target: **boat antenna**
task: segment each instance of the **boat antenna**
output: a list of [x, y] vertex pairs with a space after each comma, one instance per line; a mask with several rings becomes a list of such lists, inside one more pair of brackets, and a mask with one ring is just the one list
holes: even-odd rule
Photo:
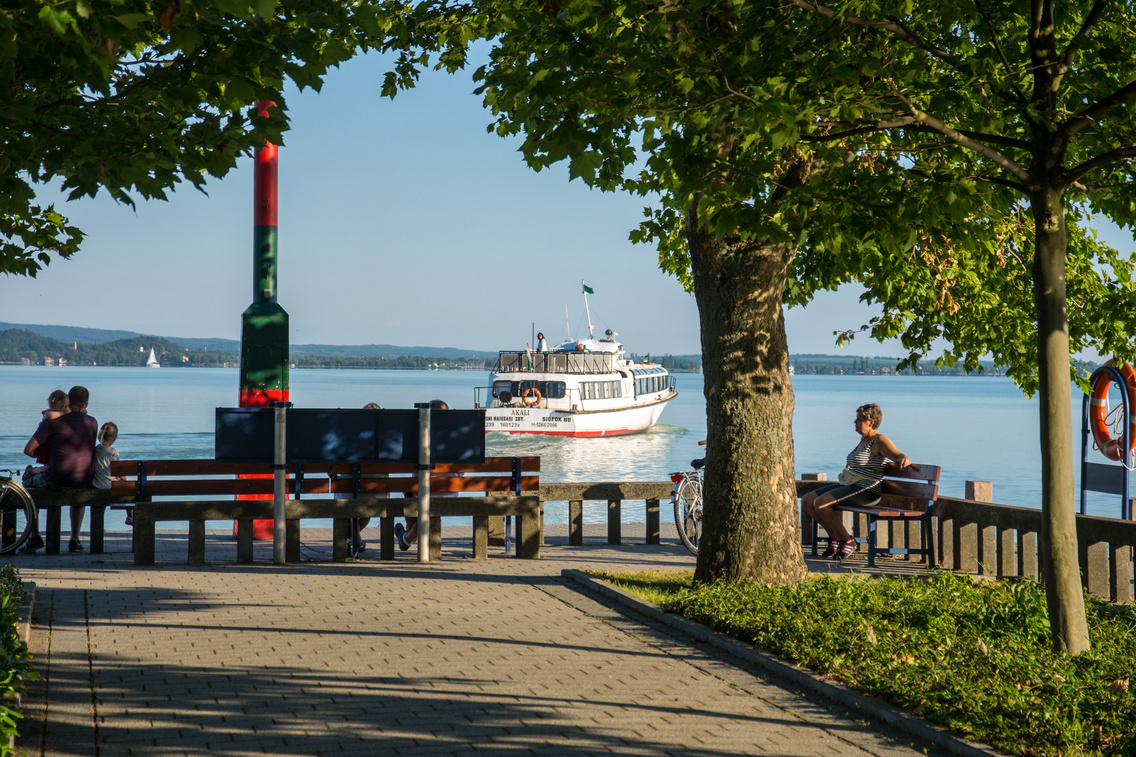
[[593, 328], [590, 318], [590, 311], [588, 306], [587, 295], [589, 293], [594, 293], [594, 290], [588, 287], [582, 279], [583, 292], [586, 314], [587, 319], [588, 339], [594, 339]]

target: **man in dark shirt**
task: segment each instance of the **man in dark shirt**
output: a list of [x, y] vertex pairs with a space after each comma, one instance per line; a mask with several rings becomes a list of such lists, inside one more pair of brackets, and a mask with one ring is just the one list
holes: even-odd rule
[[[74, 386], [68, 393], [70, 412], [52, 420], [42, 422], [25, 447], [24, 453], [34, 458], [40, 446], [49, 449], [45, 472], [34, 476], [28, 483], [32, 487], [43, 486], [62, 488], [86, 488], [92, 485], [95, 468], [95, 447], [99, 427], [97, 421], [86, 413], [90, 393], [84, 386]], [[80, 535], [86, 506], [71, 506], [71, 534], [69, 552], [83, 551]], [[44, 543], [38, 533], [32, 534], [24, 551], [33, 552]]]

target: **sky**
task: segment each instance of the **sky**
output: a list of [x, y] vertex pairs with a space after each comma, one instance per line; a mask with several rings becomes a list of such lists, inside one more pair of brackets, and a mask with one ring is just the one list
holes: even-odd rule
[[[672, 276], [659, 271], [655, 249], [627, 240], [642, 217], [642, 199], [591, 190], [560, 166], [538, 173], [525, 166], [515, 142], [486, 132], [492, 115], [482, 107], [469, 75], [425, 74], [418, 87], [390, 100], [379, 95], [386, 60], [373, 54], [353, 59], [328, 75], [321, 91], [288, 94], [291, 123], [279, 156], [279, 302], [289, 315], [292, 344], [383, 344], [493, 350], [521, 348], [539, 330], [552, 342], [585, 335], [581, 280], [595, 291], [588, 301], [597, 335], [611, 327], [631, 353], [700, 354], [697, 305]], [[124, 330], [167, 337], [240, 338], [241, 313], [253, 300], [252, 249], [253, 164], [250, 156], [225, 178], [209, 182], [207, 195], [187, 186], [165, 201], [140, 202], [134, 209], [105, 197], [62, 203], [59, 209], [87, 234], [82, 249], [69, 261], [56, 260], [35, 278], [0, 276], [0, 321]], [[790, 352], [884, 356], [905, 354], [897, 343], [880, 344], [863, 336], [841, 350], [832, 332], [865, 325], [872, 314], [850, 287], [786, 312]]]

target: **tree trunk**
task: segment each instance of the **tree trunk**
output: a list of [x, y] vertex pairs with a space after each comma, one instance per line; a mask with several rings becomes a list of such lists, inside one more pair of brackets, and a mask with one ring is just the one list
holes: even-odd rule
[[1090, 648], [1079, 565], [1076, 526], [1069, 350], [1065, 277], [1066, 231], [1061, 193], [1051, 188], [1040, 191], [1032, 200], [1035, 223], [1034, 287], [1038, 324], [1038, 345], [1043, 527], [1041, 537], [1042, 574], [1046, 591], [1052, 643], [1055, 650], [1078, 654]]
[[800, 538], [798, 502], [796, 498], [792, 436], [793, 395], [788, 370], [788, 354], [781, 300], [793, 252], [791, 247], [735, 238], [720, 240], [698, 224], [697, 205], [689, 211], [687, 233], [690, 249], [695, 294], [700, 314], [708, 436], [702, 536], [695, 577], [696, 583], [746, 579], [779, 584], [800, 581], [807, 575]]

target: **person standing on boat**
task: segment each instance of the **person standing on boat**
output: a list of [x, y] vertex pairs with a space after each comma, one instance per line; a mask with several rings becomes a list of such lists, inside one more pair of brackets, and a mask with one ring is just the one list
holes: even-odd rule
[[892, 460], [902, 469], [910, 464], [909, 458], [897, 449], [890, 439], [878, 432], [882, 419], [882, 411], [878, 404], [872, 403], [857, 408], [854, 426], [862, 439], [847, 457], [846, 466], [839, 476], [838, 483], [827, 484], [805, 494], [801, 500], [804, 511], [824, 528], [829, 537], [828, 546], [823, 556], [841, 560], [856, 551], [859, 545], [846, 529], [842, 516], [833, 506], [839, 504], [862, 507], [878, 504], [882, 491], [882, 480], [887, 462]]
[[547, 352], [547, 345], [544, 334], [542, 332], [538, 332], [537, 337], [537, 351], [542, 352]]
[[[400, 524], [395, 524], [395, 535], [401, 550], [406, 551], [418, 539], [418, 517], [405, 517], [406, 525]], [[429, 402], [431, 410], [449, 410], [447, 403], [439, 399], [434, 399]], [[444, 497], [457, 496], [452, 493], [431, 494], [432, 497]], [[404, 496], [408, 498], [416, 496], [407, 491]], [[462, 474], [447, 474], [458, 477]]]

